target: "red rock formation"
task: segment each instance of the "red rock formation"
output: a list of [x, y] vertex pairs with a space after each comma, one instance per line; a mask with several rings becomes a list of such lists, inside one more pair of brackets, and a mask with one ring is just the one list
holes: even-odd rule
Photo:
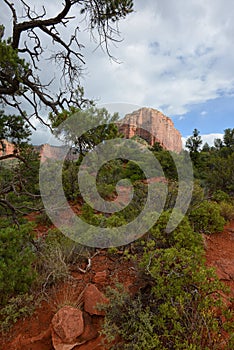
[[[47, 144], [43, 144], [39, 146], [34, 146], [35, 151], [36, 151], [40, 154], [41, 162], [43, 162], [48, 159], [59, 160], [63, 159], [64, 157], [68, 160], [77, 160], [79, 156], [80, 155], [76, 153], [71, 149], [68, 153], [68, 151], [67, 147], [59, 146], [54, 146]], [[66, 154], [66, 158], [65, 156]]]
[[157, 110], [150, 108], [142, 108], [130, 114], [128, 114], [122, 119], [119, 127], [119, 131], [127, 138], [131, 138], [134, 136], [138, 136], [145, 140], [152, 146], [155, 142], [159, 142], [163, 148], [179, 153], [182, 149], [182, 144], [181, 135], [179, 131], [175, 128], [173, 123], [171, 119], [163, 114]]
[[14, 154], [15, 148], [15, 146], [11, 143], [6, 140], [2, 140], [2, 141], [4, 144], [4, 149], [2, 149], [2, 145], [0, 143], [0, 156], [8, 155], [10, 154]]

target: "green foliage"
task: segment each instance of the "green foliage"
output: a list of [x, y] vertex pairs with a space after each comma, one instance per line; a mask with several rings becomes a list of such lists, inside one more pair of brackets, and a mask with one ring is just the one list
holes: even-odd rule
[[198, 232], [208, 233], [211, 234], [216, 232], [220, 232], [224, 229], [225, 221], [220, 212], [220, 205], [215, 202], [205, 200], [195, 209], [194, 209], [190, 212], [189, 217], [191, 223], [195, 231]]
[[154, 152], [159, 152], [163, 151], [163, 147], [162, 146], [159, 142], [155, 142], [154, 145], [149, 149]]
[[[116, 113], [111, 116], [109, 112], [104, 108], [101, 109], [92, 107], [88, 109], [84, 110], [79, 109], [72, 106], [68, 111], [65, 110], [58, 114], [50, 114], [50, 118], [54, 131], [54, 135], [63, 139], [66, 143], [70, 144], [77, 149], [80, 156], [82, 156], [87, 152], [92, 149], [101, 142], [105, 140], [111, 139], [117, 136], [118, 132], [117, 127], [115, 123], [119, 117], [117, 113]], [[79, 131], [84, 131], [81, 132], [81, 136], [77, 136], [77, 132], [78, 130], [77, 125], [79, 125]], [[63, 122], [67, 120], [70, 120], [64, 124]]]
[[35, 255], [33, 253], [31, 244], [32, 238], [31, 234], [32, 226], [28, 224], [27, 225], [23, 225], [19, 228], [9, 227], [0, 230], [0, 303], [4, 305], [10, 297], [11, 297], [16, 293], [24, 293], [28, 291], [35, 277], [35, 272], [32, 265], [35, 259]]
[[21, 294], [16, 296], [9, 299], [7, 304], [3, 307], [0, 310], [0, 321], [1, 319], [0, 331], [4, 333], [5, 332], [9, 331], [12, 325], [16, 323], [18, 320], [23, 318], [32, 314], [35, 308], [35, 301], [33, 295], [27, 294]]
[[108, 199], [109, 199], [113, 198], [116, 192], [115, 190], [115, 186], [111, 184], [100, 184], [102, 185], [98, 185], [97, 188], [100, 195], [102, 197], [107, 200]]
[[212, 192], [217, 192], [215, 191], [221, 190], [225, 192], [230, 195], [233, 195], [234, 191], [234, 152], [227, 155], [219, 154], [214, 155], [209, 159], [206, 180], [207, 185], [208, 185]]
[[105, 307], [106, 313], [105, 321], [102, 333], [105, 335], [108, 342], [113, 342], [116, 338], [116, 333], [120, 338], [117, 344], [111, 347], [111, 349], [133, 349], [140, 350], [145, 349], [149, 350], [156, 349], [160, 346], [159, 336], [154, 332], [154, 320], [155, 316], [147, 306], [145, 309], [139, 298], [133, 298], [128, 294], [124, 290], [122, 285], [117, 285], [116, 289], [109, 288], [107, 291], [107, 296], [111, 302], [109, 306]]
[[37, 215], [35, 220], [36, 224], [38, 224], [49, 227], [49, 226], [53, 225], [52, 224], [51, 220], [45, 211], [44, 210], [41, 214]]
[[224, 130], [224, 135], [223, 139], [225, 146], [229, 148], [233, 151], [234, 151], [234, 128], [229, 128]]
[[21, 115], [7, 115], [3, 112], [5, 111], [0, 111], [0, 146], [1, 146], [0, 150], [4, 151], [5, 149], [5, 145], [4, 140], [6, 140], [14, 144], [16, 152], [18, 149], [19, 152], [19, 146], [25, 145], [24, 144], [28, 141], [31, 134], [31, 129], [30, 131], [29, 126]]
[[209, 145], [205, 145], [199, 153], [199, 147], [196, 152], [192, 146], [194, 145], [190, 139], [191, 146], [189, 143], [188, 148], [190, 147], [190, 154], [193, 161], [194, 167], [194, 174], [195, 178], [200, 180], [202, 184], [210, 194], [212, 194], [218, 191], [222, 191], [229, 195], [229, 196], [233, 196], [234, 192], [234, 173], [233, 169], [234, 163], [234, 154], [233, 139], [234, 129], [229, 128], [229, 129], [224, 130], [224, 136], [223, 140], [219, 139], [215, 139], [213, 147], [206, 147]]
[[135, 162], [131, 161], [129, 161], [126, 165], [126, 166], [124, 170], [124, 175], [125, 177], [131, 179], [134, 183], [134, 181], [146, 179], [145, 178], [144, 172], [141, 169]]
[[221, 190], [217, 190], [217, 191], [213, 193], [212, 197], [212, 201], [213, 200], [219, 203], [225, 201], [229, 201], [230, 199], [229, 195], [225, 192]]
[[[162, 149], [163, 150], [155, 151], [154, 150], [154, 154], [156, 158], [159, 162], [163, 170], [163, 172], [166, 178], [169, 179], [177, 180], [178, 178], [177, 170], [175, 162], [171, 155], [171, 152], [170, 152], [166, 150]], [[176, 157], [179, 161], [179, 158], [180, 156], [174, 153], [174, 157]]]
[[[172, 232], [168, 232], [166, 229], [168, 221], [171, 216], [171, 212], [172, 211], [168, 210], [163, 212], [159, 218], [156, 223], [149, 231], [147, 235], [147, 239], [146, 244], [148, 250], [155, 249], [161, 249], [172, 248], [174, 247], [178, 249], [187, 249], [196, 253], [201, 252], [202, 248], [202, 243], [201, 236], [195, 233], [192, 229], [189, 222], [188, 218], [185, 216], [180, 223]], [[178, 211], [177, 215], [180, 217], [181, 215]], [[154, 242], [154, 244], [151, 243]]]
[[162, 214], [158, 222], [145, 239], [144, 252], [140, 260], [141, 281], [145, 281], [144, 285], [136, 295], [130, 297], [118, 284], [115, 290], [109, 290], [107, 294], [111, 303], [105, 307], [106, 314], [103, 332], [109, 342], [113, 342], [118, 336], [116, 344], [112, 345], [110, 349], [152, 349], [159, 350], [164, 349], [183, 350], [192, 349], [197, 350], [220, 349], [220, 326], [218, 320], [218, 310], [222, 312], [222, 303], [219, 293], [223, 288], [212, 270], [205, 267], [203, 260], [203, 251], [201, 247], [201, 237], [192, 230], [186, 217], [174, 232], [166, 234], [165, 229], [170, 213], [166, 212]]
[[81, 10], [81, 13], [86, 13], [87, 11], [90, 15], [91, 21], [91, 27], [94, 28], [100, 25], [102, 21], [106, 21], [110, 20], [113, 22], [115, 22], [124, 17], [133, 11], [133, 1], [131, 0], [106, 0], [104, 1], [100, 1], [98, 4], [98, 9], [90, 2], [85, 2], [84, 6]]
[[[18, 56], [18, 50], [13, 48], [11, 44], [11, 40], [5, 41], [0, 39], [0, 87], [8, 88], [9, 90], [15, 86], [16, 81], [20, 83], [22, 82], [22, 78], [27, 72], [29, 68], [29, 64], [25, 62], [26, 61]], [[23, 89], [19, 83], [17, 93], [19, 94]]]
[[226, 222], [233, 220], [234, 220], [234, 205], [232, 203], [224, 201], [223, 201], [219, 203], [220, 208], [220, 212], [221, 216], [225, 219]]
[[79, 170], [79, 166], [77, 162], [69, 161], [65, 161], [64, 164], [62, 175], [63, 187], [64, 192], [67, 199], [70, 200], [75, 201], [78, 197], [80, 194], [77, 176]]
[[206, 194], [204, 188], [201, 186], [200, 181], [196, 180], [194, 180], [193, 185], [193, 191], [191, 200], [189, 206], [188, 213], [192, 210], [197, 208], [204, 200], [206, 198]]
[[24, 161], [16, 159], [1, 161], [0, 166], [1, 171], [0, 176], [0, 209], [0, 213], [3, 215], [12, 216], [15, 222], [19, 221], [19, 217], [33, 210], [41, 208], [39, 185], [39, 171], [38, 173], [39, 165], [39, 157], [31, 145], [20, 145], [20, 155]]
[[197, 163], [199, 150], [201, 145], [202, 145], [202, 140], [200, 135], [200, 132], [195, 128], [193, 132], [193, 135], [186, 140], [186, 148], [189, 150], [191, 158], [195, 165]]

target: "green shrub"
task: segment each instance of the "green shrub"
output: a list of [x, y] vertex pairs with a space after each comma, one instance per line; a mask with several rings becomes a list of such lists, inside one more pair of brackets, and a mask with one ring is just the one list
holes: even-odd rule
[[222, 305], [219, 293], [222, 287], [212, 270], [208, 270], [199, 260], [199, 256], [185, 249], [170, 248], [154, 250], [150, 252], [146, 251], [141, 262], [142, 275], [141, 280], [145, 284], [137, 295], [131, 296], [118, 289], [107, 293], [110, 303], [106, 308], [106, 315], [103, 330], [108, 342], [118, 341], [113, 345], [110, 349], [147, 349], [162, 350], [171, 349], [175, 350], [184, 349], [204, 350], [221, 348], [219, 316]]
[[219, 205], [220, 205], [220, 213], [223, 218], [228, 222], [229, 221], [234, 220], [234, 205], [225, 201], [221, 201]]
[[152, 349], [159, 350], [164, 349], [183, 350], [192, 349], [197, 350], [220, 349], [220, 327], [217, 309], [221, 307], [221, 301], [218, 295], [221, 286], [215, 277], [214, 273], [197, 263], [197, 259], [185, 250], [180, 251], [173, 248], [160, 251], [154, 256], [146, 254], [141, 265], [144, 270], [144, 276], [145, 285], [137, 295], [131, 296], [118, 289], [107, 293], [110, 303], [106, 308], [106, 314], [103, 332], [110, 343], [117, 339], [116, 345], [111, 345], [111, 349]]
[[116, 192], [115, 186], [111, 184], [102, 184], [98, 186], [98, 191], [101, 197], [102, 197], [106, 199], [112, 198]]
[[17, 322], [17, 320], [32, 314], [35, 308], [35, 301], [33, 297], [33, 295], [27, 294], [23, 294], [10, 298], [5, 306], [0, 309], [0, 331], [4, 333], [5, 332], [9, 331], [10, 327]]
[[190, 221], [193, 227], [196, 232], [209, 233], [209, 234], [223, 231], [224, 225], [225, 225], [225, 221], [220, 212], [220, 206], [216, 202], [208, 201], [206, 200], [201, 203], [198, 208], [195, 209], [191, 211], [189, 215]]
[[[147, 236], [148, 244], [152, 247], [152, 241], [154, 241], [153, 249], [158, 248], [168, 248], [175, 247], [179, 249], [183, 248], [191, 250], [191, 251], [200, 252], [202, 248], [202, 243], [201, 236], [195, 233], [192, 229], [188, 219], [185, 215], [182, 220], [172, 232], [166, 230], [169, 219], [171, 219], [171, 209], [163, 212], [159, 218], [156, 223], [149, 231]], [[176, 220], [180, 220], [182, 214], [178, 212], [174, 219]]]
[[111, 347], [111, 349], [128, 349], [143, 350], [161, 349], [158, 335], [154, 331], [154, 321], [155, 315], [151, 312], [149, 308], [145, 308], [139, 298], [133, 298], [123, 290], [123, 286], [118, 285], [116, 290], [109, 288], [106, 294], [111, 302], [109, 306], [104, 308], [106, 312], [106, 315], [102, 333], [106, 338], [107, 342], [110, 343], [116, 340], [116, 334], [119, 338], [118, 343]]
[[32, 265], [35, 258], [31, 245], [32, 237], [30, 233], [32, 230], [32, 225], [26, 224], [28, 225], [23, 225], [19, 228], [9, 227], [0, 230], [0, 303], [5, 304], [9, 298], [13, 296], [16, 293], [24, 293], [28, 291], [35, 277], [35, 272]]
[[[119, 286], [114, 290], [109, 290], [107, 294], [110, 302], [105, 308], [106, 314], [103, 332], [108, 342], [113, 344], [110, 349], [145, 349], [164, 350], [168, 349], [179, 350], [204, 350], [221, 348], [220, 327], [219, 322], [222, 318], [222, 327], [226, 328], [225, 319], [222, 315], [222, 301], [220, 296], [223, 286], [219, 281], [212, 269], [206, 269], [203, 260], [203, 251], [201, 247], [201, 237], [191, 229], [187, 218], [184, 218], [173, 232], [167, 233], [165, 229], [171, 212], [164, 212], [156, 224], [145, 238], [144, 253], [136, 258], [139, 262], [138, 273], [140, 277], [142, 286], [138, 293], [133, 296], [128, 294]], [[230, 349], [228, 344], [226, 349]]]
[[225, 192], [221, 190], [217, 190], [213, 195], [212, 198], [213, 200], [219, 203], [220, 202], [225, 201], [229, 201], [230, 198], [228, 194]]

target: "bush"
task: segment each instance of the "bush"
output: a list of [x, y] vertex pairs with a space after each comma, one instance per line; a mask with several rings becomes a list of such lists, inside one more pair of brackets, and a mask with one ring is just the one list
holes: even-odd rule
[[225, 223], [225, 221], [220, 212], [220, 205], [215, 202], [208, 201], [206, 200], [201, 203], [198, 208], [195, 209], [191, 211], [189, 215], [190, 221], [193, 227], [196, 232], [206, 233], [210, 234], [223, 231]]
[[16, 293], [24, 293], [28, 291], [36, 275], [32, 265], [35, 258], [35, 256], [33, 252], [31, 243], [32, 239], [30, 232], [32, 231], [32, 225], [26, 224], [28, 225], [23, 225], [19, 228], [10, 227], [0, 230], [0, 303], [4, 305], [10, 297], [11, 297]]
[[125, 292], [122, 285], [117, 285], [116, 289], [109, 288], [106, 294], [111, 302], [108, 307], [105, 306], [106, 315], [102, 333], [105, 336], [108, 343], [115, 342], [117, 334], [119, 336], [118, 343], [112, 346], [111, 349], [128, 349], [143, 350], [159, 349], [160, 343], [158, 335], [154, 331], [154, 321], [155, 315], [151, 312], [149, 308], [144, 308], [140, 298], [133, 298]]
[[217, 190], [213, 195], [212, 198], [213, 200], [219, 203], [223, 201], [229, 201], [230, 198], [228, 194], [221, 190]]
[[111, 184], [102, 184], [98, 186], [98, 191], [101, 197], [105, 199], [108, 199], [113, 198], [114, 194], [115, 196], [116, 191], [115, 186]]
[[15, 297], [10, 298], [7, 303], [4, 307], [0, 309], [0, 321], [1, 319], [0, 331], [4, 333], [5, 332], [9, 331], [10, 327], [17, 322], [17, 320], [32, 314], [35, 308], [35, 301], [32, 295], [27, 294], [23, 294]]
[[220, 213], [223, 218], [228, 222], [229, 221], [234, 220], [234, 205], [225, 201], [221, 201], [219, 205], [220, 205]]
[[221, 349], [220, 327], [219, 320], [223, 320], [222, 326], [225, 327], [224, 317], [218, 318], [222, 312], [222, 302], [219, 294], [223, 287], [212, 270], [205, 267], [203, 260], [203, 251], [201, 247], [200, 235], [193, 232], [187, 219], [182, 220], [180, 225], [162, 241], [169, 213], [165, 212], [161, 217], [146, 240], [138, 271], [140, 273], [142, 286], [139, 292], [134, 296], [129, 296], [122, 288], [118, 287], [114, 290], [109, 290], [107, 294], [111, 303], [105, 307], [106, 314], [103, 332], [108, 342], [114, 344], [110, 349], [150, 349], [159, 350], [163, 349], [184, 350]]
[[[197, 252], [201, 252], [202, 248], [202, 243], [201, 236], [195, 233], [192, 229], [188, 219], [185, 215], [177, 227], [171, 232], [167, 231], [166, 229], [168, 222], [171, 217], [171, 209], [163, 212], [159, 218], [156, 223], [149, 231], [147, 237], [148, 243], [146, 244], [153, 247], [153, 249], [158, 248], [168, 248], [175, 247], [179, 249], [184, 248], [193, 251]], [[178, 211], [177, 215], [180, 217], [175, 216], [175, 220], [180, 220], [182, 215]], [[154, 242], [154, 245], [151, 243]]]

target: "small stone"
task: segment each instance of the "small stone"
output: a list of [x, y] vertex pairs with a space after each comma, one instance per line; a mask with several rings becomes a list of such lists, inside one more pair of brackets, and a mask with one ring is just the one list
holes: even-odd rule
[[93, 282], [99, 284], [105, 283], [107, 278], [107, 272], [105, 271], [100, 271], [102, 272], [97, 272], [93, 278]]

